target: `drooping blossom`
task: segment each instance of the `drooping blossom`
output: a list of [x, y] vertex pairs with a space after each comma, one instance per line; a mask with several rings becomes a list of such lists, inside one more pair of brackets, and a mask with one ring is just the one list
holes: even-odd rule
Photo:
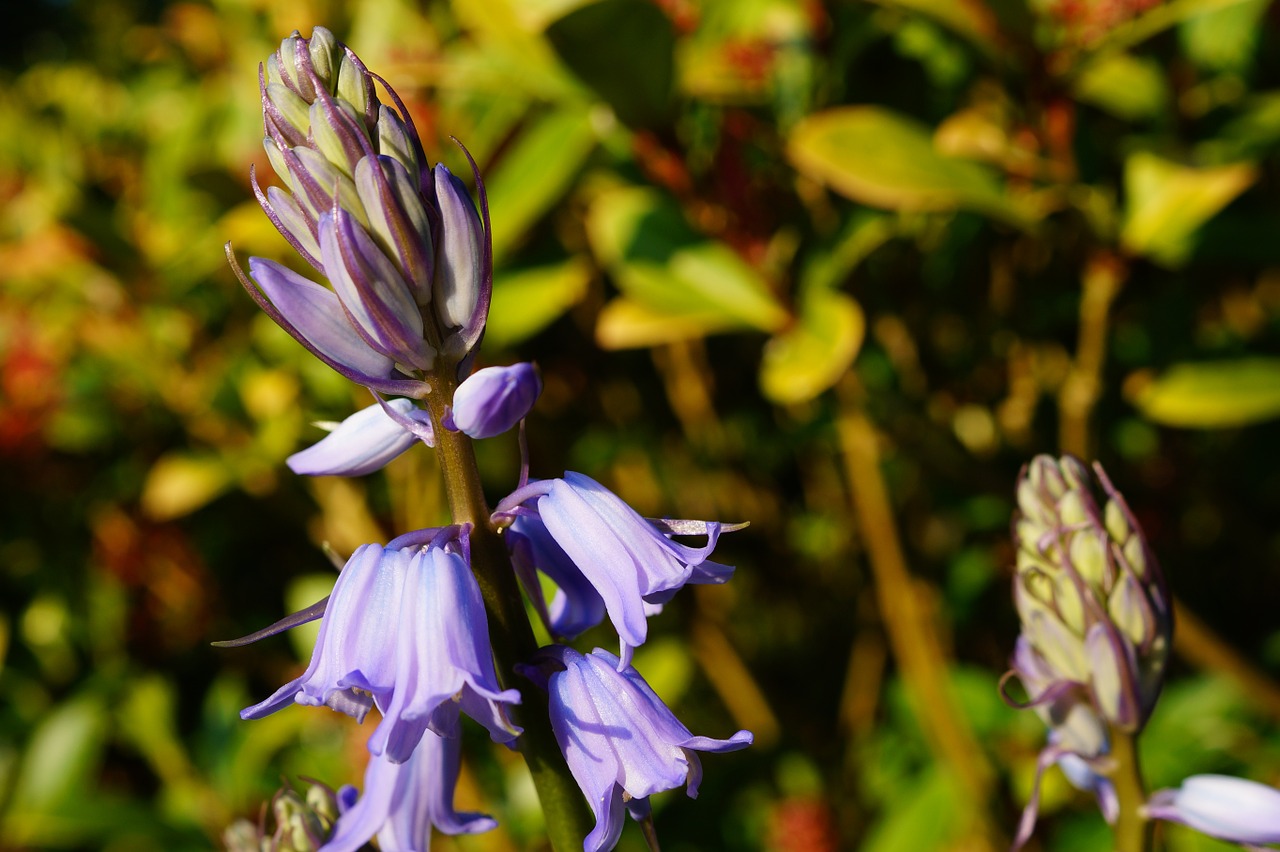
[[428, 852], [433, 828], [450, 835], [482, 833], [498, 825], [492, 818], [481, 814], [455, 811], [453, 799], [461, 761], [461, 740], [456, 737], [440, 737], [428, 730], [404, 763], [396, 763], [372, 754], [365, 773], [363, 793], [352, 804], [353, 788], [344, 788], [340, 793], [346, 806], [322, 852], [355, 852], [376, 836], [381, 852]]
[[537, 682], [545, 679], [552, 726], [569, 768], [596, 816], [596, 825], [584, 841], [584, 852], [612, 849], [622, 834], [624, 808], [640, 819], [648, 810], [648, 797], [655, 793], [684, 786], [690, 798], [697, 797], [702, 771], [698, 752], [729, 752], [747, 747], [754, 736], [744, 729], [723, 740], [695, 736], [685, 727], [632, 666], [621, 666], [618, 657], [598, 648], [586, 656], [562, 644], [541, 649], [530, 674]]
[[[380, 469], [420, 440], [429, 446], [433, 445], [430, 418], [426, 411], [417, 407], [408, 399], [396, 399], [385, 403], [377, 402], [346, 418], [324, 438], [305, 450], [292, 454], [286, 461], [292, 472], [303, 475], [360, 476]], [[405, 420], [412, 424], [414, 431], [406, 428]]]
[[426, 729], [444, 736], [456, 736], [460, 710], [487, 727], [495, 741], [510, 742], [520, 731], [508, 720], [504, 705], [520, 703], [517, 690], [501, 690], [493, 665], [484, 607], [468, 561], [465, 526], [411, 533], [384, 546], [373, 544], [359, 547], [345, 565], [326, 604], [313, 655], [306, 671], [262, 702], [241, 712], [244, 719], [261, 718], [290, 704], [325, 705], [361, 720], [375, 703], [383, 716], [369, 742], [370, 751], [396, 763], [407, 759]]
[[1280, 789], [1249, 780], [1228, 776], [1207, 774], [1189, 777], [1177, 788], [1158, 791], [1151, 798], [1145, 809], [1148, 817], [1182, 824], [1215, 838], [1247, 846], [1280, 843]]
[[[572, 562], [602, 600], [607, 613], [620, 638], [622, 667], [628, 664], [633, 650], [645, 641], [649, 606], [666, 603], [685, 584], [725, 583], [732, 575], [734, 569], [708, 560], [724, 527], [717, 522], [691, 521], [647, 521], [613, 493], [583, 473], [567, 472], [564, 478], [531, 482], [499, 502], [493, 519], [504, 523], [520, 516], [536, 516], [554, 542]], [[671, 540], [672, 533], [707, 535], [707, 543], [698, 549]], [[588, 612], [594, 601], [578, 604]], [[572, 593], [574, 586], [561, 586], [561, 592]], [[545, 571], [552, 574], [555, 568], [539, 565]]]

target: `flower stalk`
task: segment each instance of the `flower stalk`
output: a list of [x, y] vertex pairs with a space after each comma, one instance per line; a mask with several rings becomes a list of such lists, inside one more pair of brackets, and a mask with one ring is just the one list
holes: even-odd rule
[[[448, 371], [439, 371], [431, 381], [437, 391], [425, 399], [437, 440], [436, 451], [454, 524], [471, 523], [471, 562], [489, 618], [490, 638], [501, 684], [510, 686], [517, 665], [530, 659], [538, 649], [506, 548], [489, 521], [490, 513], [485, 499], [471, 437], [442, 427], [447, 404], [458, 382]], [[524, 731], [516, 743], [530, 770], [546, 822], [549, 839], [557, 852], [581, 849], [582, 839], [591, 831], [592, 820], [579, 789], [562, 756], [553, 733], [546, 704], [539, 689], [521, 689], [525, 699], [517, 714]]]

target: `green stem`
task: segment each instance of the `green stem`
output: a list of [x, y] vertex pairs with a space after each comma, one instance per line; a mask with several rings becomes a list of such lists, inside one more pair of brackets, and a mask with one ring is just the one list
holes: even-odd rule
[[1112, 729], [1111, 734], [1111, 757], [1115, 765], [1111, 775], [1118, 802], [1118, 815], [1114, 828], [1115, 852], [1148, 852], [1151, 848], [1153, 828], [1141, 811], [1146, 801], [1146, 793], [1142, 777], [1135, 735]]
[[[447, 497], [454, 523], [471, 523], [471, 563], [486, 606], [491, 642], [500, 679], [506, 687], [516, 678], [515, 665], [528, 661], [539, 647], [526, 613], [509, 555], [498, 533], [491, 526], [471, 440], [461, 433], [445, 429], [442, 424], [446, 401], [452, 399], [455, 382], [438, 374], [432, 377], [432, 393], [426, 398], [436, 441], [436, 450], [445, 481]], [[539, 797], [553, 849], [559, 852], [577, 852], [594, 825], [590, 811], [562, 756], [551, 727], [544, 693], [525, 678], [519, 688], [523, 699], [518, 716], [524, 731], [516, 742], [531, 772]]]

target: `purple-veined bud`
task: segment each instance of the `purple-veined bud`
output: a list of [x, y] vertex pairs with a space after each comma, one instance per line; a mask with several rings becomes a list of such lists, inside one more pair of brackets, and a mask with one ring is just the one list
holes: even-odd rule
[[310, 781], [304, 796], [287, 784], [278, 790], [271, 800], [269, 808], [264, 809], [260, 824], [255, 825], [247, 820], [239, 820], [224, 833], [224, 842], [228, 852], [261, 852], [265, 849], [299, 852], [320, 852], [340, 815], [338, 797], [334, 790], [319, 782]]
[[434, 284], [435, 312], [444, 335], [445, 353], [460, 360], [465, 359], [479, 343], [487, 317], [492, 285], [492, 252], [489, 231], [487, 202], [477, 173], [477, 184], [481, 198], [480, 214], [462, 182], [441, 164], [434, 168], [435, 195], [440, 215], [440, 236], [436, 243], [436, 278]]
[[542, 384], [536, 367], [532, 363], [522, 362], [508, 367], [489, 367], [476, 371], [458, 386], [454, 394], [451, 415], [452, 427], [476, 439], [492, 437], [508, 431], [528, 414], [541, 392]]
[[1280, 844], [1280, 790], [1260, 783], [1224, 775], [1197, 775], [1185, 779], [1179, 788], [1158, 791], [1151, 798], [1145, 810], [1148, 817], [1180, 823], [1212, 837], [1240, 844]]
[[[266, 153], [284, 187], [262, 187], [251, 171], [251, 182], [258, 201], [274, 225], [307, 262], [330, 281], [353, 328], [371, 349], [392, 359], [396, 381], [421, 379], [434, 368], [439, 351], [460, 377], [466, 374], [486, 322], [492, 281], [492, 256], [485, 191], [473, 161], [480, 201], [479, 211], [461, 182], [443, 167], [429, 168], [416, 130], [402, 100], [384, 83], [391, 105], [380, 102], [371, 72], [328, 31], [318, 26], [308, 40], [295, 32], [267, 60], [259, 71]], [[387, 385], [368, 385], [376, 390], [392, 392]]]
[[1019, 512], [1013, 527], [1019, 555], [1013, 595], [1023, 624], [1023, 635], [1047, 669], [1036, 673], [1024, 671], [1027, 654], [1015, 654], [1013, 667], [1028, 688], [1049, 689], [1056, 683], [1076, 684], [1086, 691], [1098, 717], [1126, 732], [1135, 731], [1142, 727], [1158, 696], [1171, 641], [1172, 617], [1167, 589], [1142, 534], [1123, 499], [1096, 464], [1093, 473], [1074, 457], [1056, 458], [1038, 456], [1025, 468], [1017, 489]]

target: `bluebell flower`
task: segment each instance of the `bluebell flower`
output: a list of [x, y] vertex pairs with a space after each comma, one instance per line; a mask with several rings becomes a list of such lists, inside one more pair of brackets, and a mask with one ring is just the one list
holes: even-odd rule
[[476, 439], [492, 437], [508, 431], [528, 414], [542, 390], [541, 379], [535, 366], [531, 363], [524, 362], [505, 367], [489, 367], [478, 370], [462, 382], [455, 391], [448, 425]]
[[1145, 809], [1149, 818], [1180, 823], [1212, 837], [1243, 845], [1251, 845], [1280, 843], [1280, 789], [1244, 779], [1220, 775], [1207, 774], [1188, 777], [1179, 788], [1158, 791], [1151, 798]]
[[[511, 555], [514, 570], [550, 633], [557, 638], [571, 639], [602, 622], [606, 613], [604, 601], [574, 562], [556, 542], [538, 515], [519, 515], [504, 531], [503, 535]], [[556, 585], [556, 593], [548, 607], [537, 574], [540, 569]]]
[[611, 849], [618, 842], [623, 826], [623, 811], [629, 807], [637, 817], [647, 810], [647, 798], [655, 793], [685, 786], [689, 797], [696, 798], [702, 771], [697, 751], [728, 752], [744, 748], [753, 742], [753, 735], [744, 729], [723, 740], [692, 735], [632, 666], [621, 667], [618, 657], [598, 648], [586, 656], [559, 644], [542, 649], [528, 674], [540, 683], [545, 677], [552, 726], [569, 768], [596, 816], [596, 826], [583, 842], [585, 852]]
[[339, 794], [344, 809], [328, 842], [321, 848], [321, 852], [354, 852], [376, 836], [381, 852], [429, 852], [432, 827], [448, 835], [481, 833], [493, 829], [497, 823], [486, 815], [455, 811], [453, 800], [460, 764], [460, 739], [442, 738], [428, 731], [404, 763], [393, 763], [383, 757], [371, 756], [365, 775], [363, 794], [352, 803], [350, 797], [354, 790], [345, 787]]
[[384, 546], [373, 544], [358, 548], [343, 568], [326, 605], [313, 655], [306, 671], [262, 702], [241, 711], [242, 719], [262, 718], [292, 703], [327, 706], [361, 720], [375, 703], [383, 715], [369, 742], [369, 749], [393, 762], [405, 761], [428, 728], [442, 736], [457, 736], [460, 710], [487, 727], [495, 741], [511, 742], [520, 732], [508, 719], [504, 705], [520, 703], [519, 692], [500, 688], [493, 664], [484, 607], [467, 559], [467, 527], [409, 533]]
[[[621, 665], [628, 665], [633, 650], [646, 639], [648, 607], [666, 603], [685, 583], [720, 584], [731, 578], [734, 568], [708, 561], [724, 526], [715, 522], [693, 521], [654, 522], [643, 518], [612, 492], [583, 474], [568, 471], [562, 479], [534, 481], [520, 488], [499, 503], [493, 517], [496, 522], [507, 523], [517, 517], [535, 515], [549, 535], [598, 594], [621, 640]], [[672, 541], [671, 534], [706, 534], [708, 543], [698, 549]], [[582, 602], [581, 607], [587, 611], [595, 602]], [[539, 565], [545, 572], [554, 573], [554, 567]], [[573, 586], [561, 586], [561, 591], [573, 592]]]
[[[428, 412], [415, 406], [410, 399], [397, 399], [384, 403], [380, 400], [345, 419], [324, 438], [309, 448], [289, 456], [286, 462], [295, 474], [318, 476], [361, 476], [380, 469], [420, 440], [433, 447], [433, 436]], [[406, 428], [405, 420], [413, 425], [414, 431]]]

